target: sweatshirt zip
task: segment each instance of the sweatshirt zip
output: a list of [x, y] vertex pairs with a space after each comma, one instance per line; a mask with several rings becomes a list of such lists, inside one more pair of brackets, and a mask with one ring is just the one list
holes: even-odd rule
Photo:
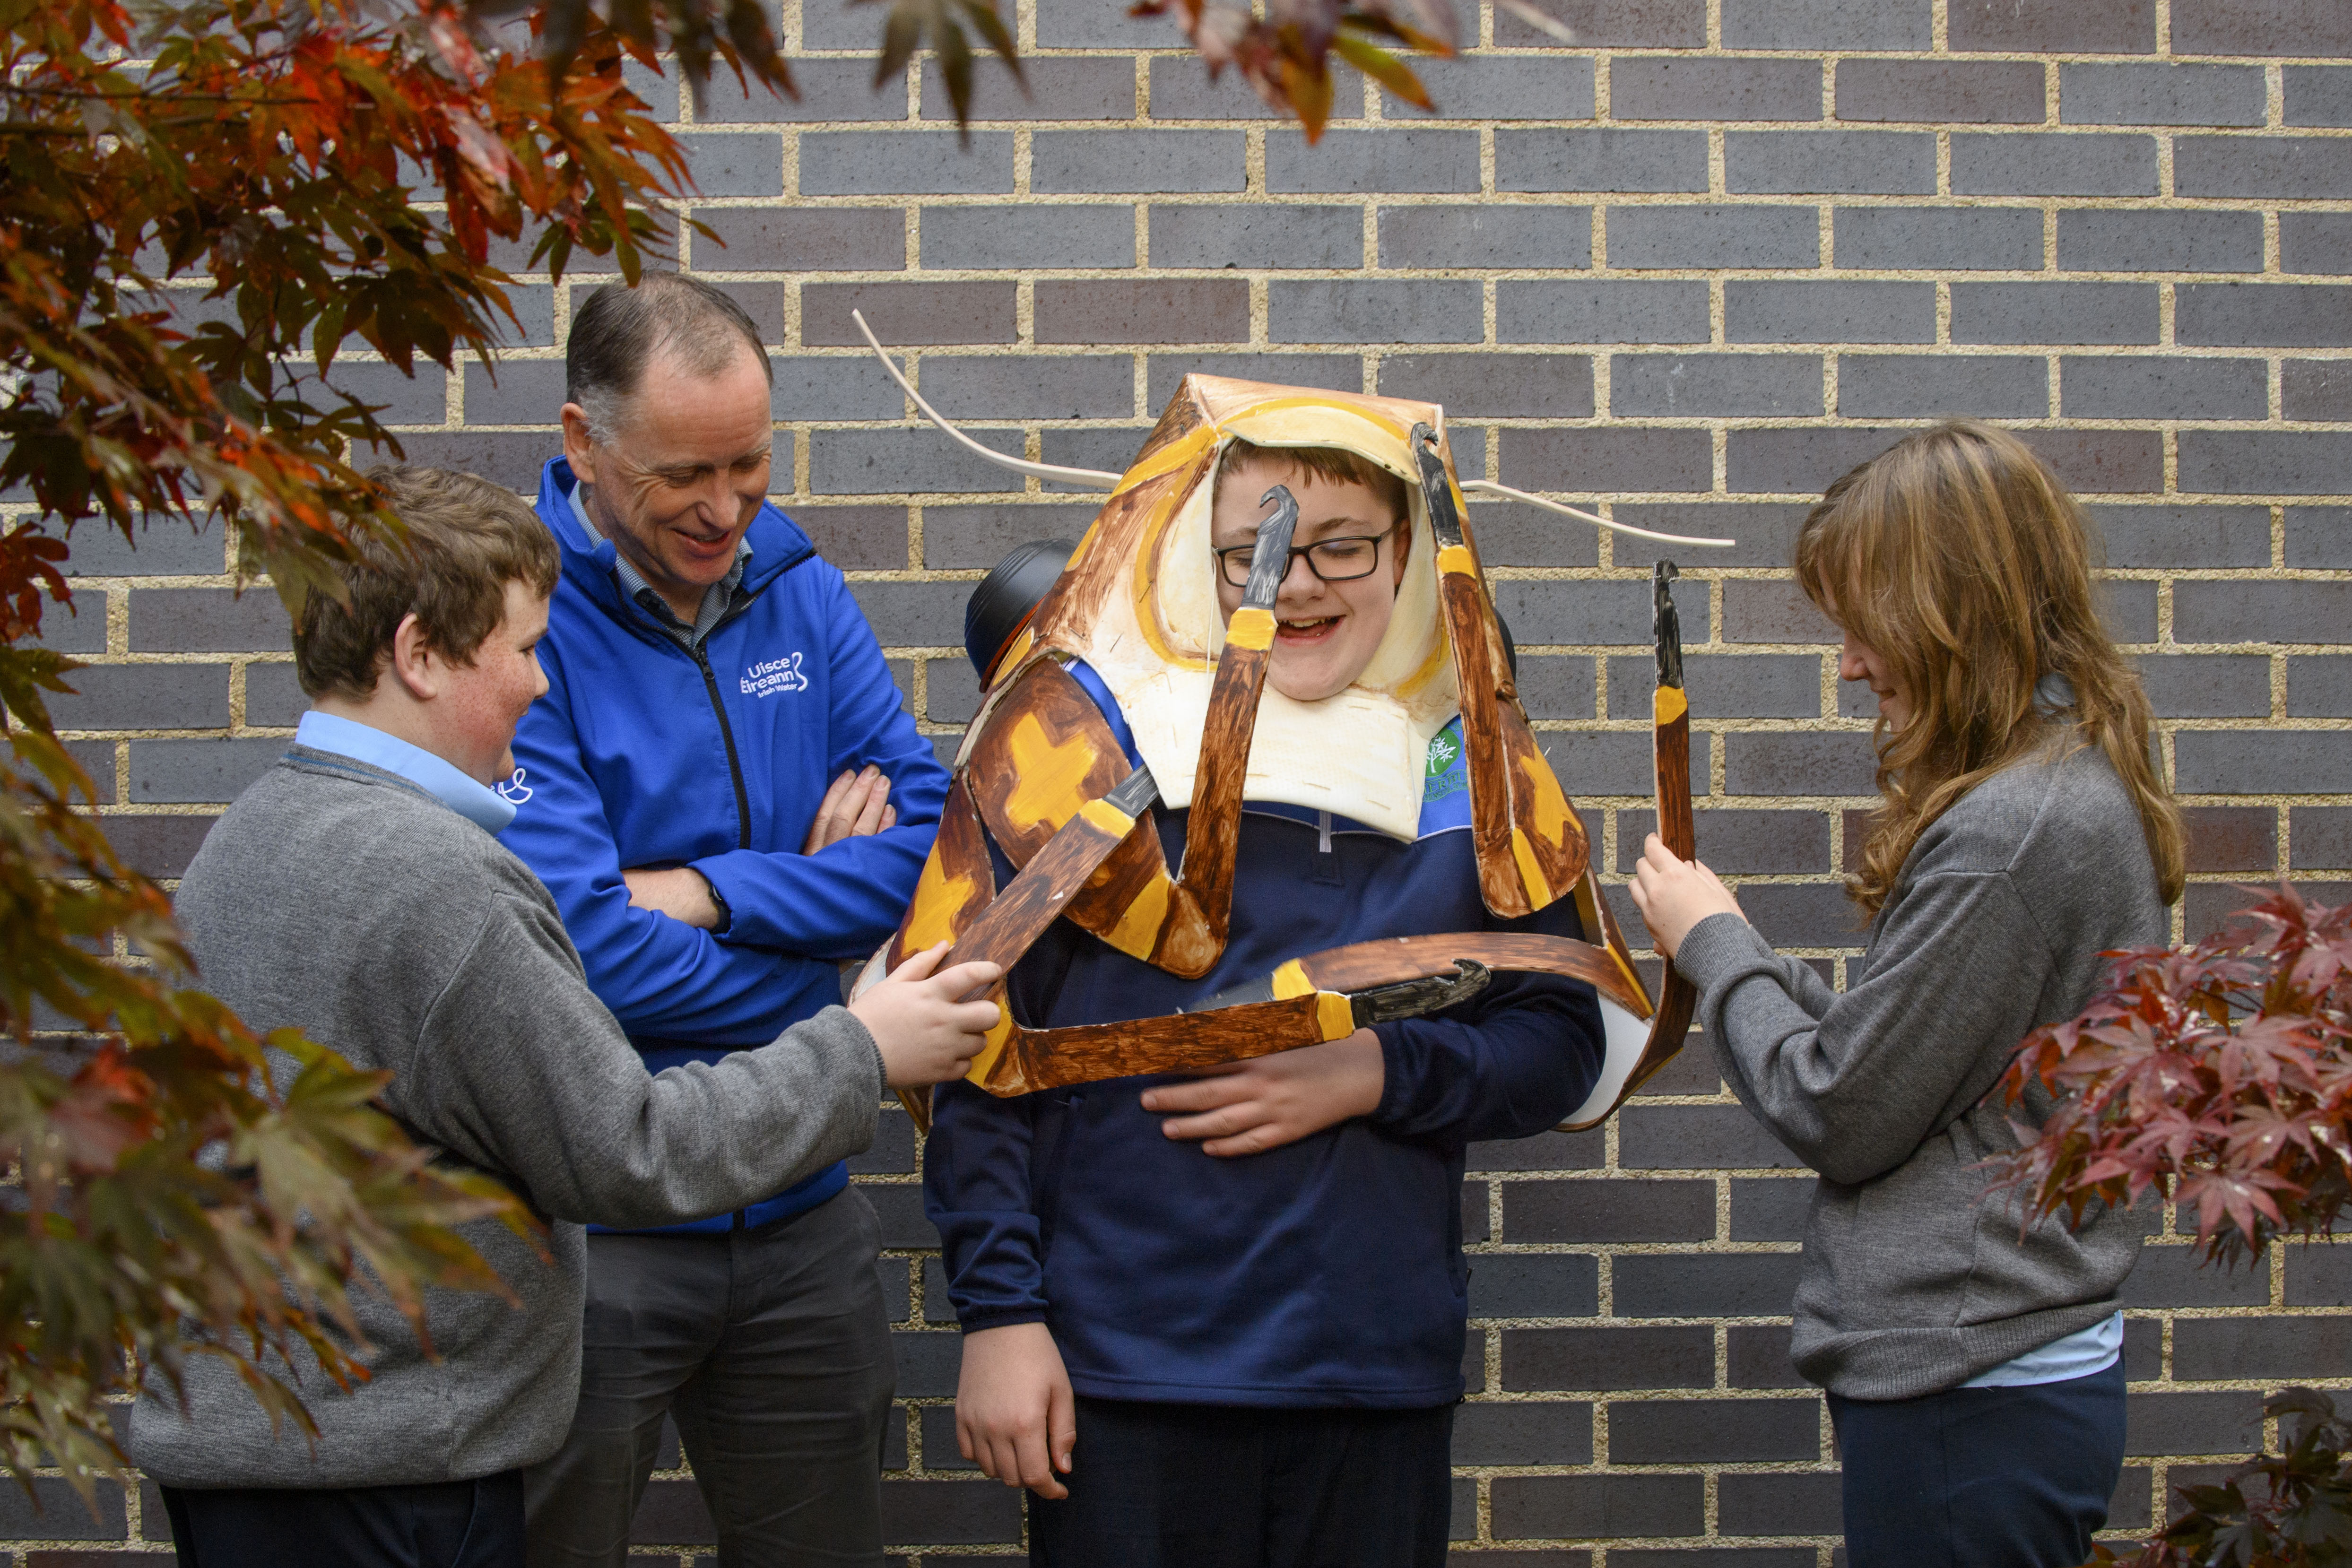
[[704, 646], [698, 642], [689, 651], [701, 674], [707, 695], [720, 729], [739, 815], [739, 849], [749, 849], [751, 845], [748, 792], [732, 729], [722, 703], [720, 688]]

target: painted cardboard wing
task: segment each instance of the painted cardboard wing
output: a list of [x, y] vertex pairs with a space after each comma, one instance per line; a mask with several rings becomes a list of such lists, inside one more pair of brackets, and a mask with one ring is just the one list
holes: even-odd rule
[[[955, 944], [950, 961], [986, 957], [1009, 967], [1054, 919], [1068, 919], [1127, 954], [1181, 977], [1206, 974], [1224, 950], [1240, 814], [1245, 798], [1328, 810], [1409, 840], [1416, 831], [1430, 739], [1461, 715], [1476, 864], [1485, 905], [1508, 918], [1572, 896], [1591, 941], [1473, 932], [1389, 940], [1297, 956], [1262, 979], [1171, 1017], [1055, 1030], [1026, 1030], [1005, 1012], [969, 1076], [993, 1094], [1220, 1063], [1341, 1037], [1370, 1022], [1435, 1010], [1475, 992], [1495, 968], [1573, 975], [1599, 991], [1610, 1037], [1602, 1079], [1567, 1125], [1596, 1124], [1681, 1046], [1690, 1003], [1671, 970], [1662, 1008], [1644, 988], [1595, 882], [1582, 826], [1528, 724], [1469, 528], [1436, 404], [1189, 375], [1023, 632], [998, 657], [961, 751], [936, 844], [900, 930], [867, 970], [871, 977], [943, 938]], [[1412, 540], [1388, 634], [1355, 685], [1318, 704], [1295, 703], [1265, 683], [1295, 507], [1279, 506], [1261, 528], [1250, 588], [1228, 625], [1221, 617], [1209, 556], [1212, 483], [1221, 452], [1235, 437], [1264, 446], [1340, 446], [1405, 481]], [[1660, 823], [1690, 853], [1686, 717], [1664, 710], [1681, 696], [1677, 647], [1675, 687], [1660, 686]], [[1115, 697], [1144, 765], [1133, 768], [1100, 708], [1064, 666], [1083, 659]], [[1182, 864], [1171, 869], [1150, 821], [1152, 809], [1190, 810]], [[1017, 870], [1005, 888], [995, 887], [989, 837]]]

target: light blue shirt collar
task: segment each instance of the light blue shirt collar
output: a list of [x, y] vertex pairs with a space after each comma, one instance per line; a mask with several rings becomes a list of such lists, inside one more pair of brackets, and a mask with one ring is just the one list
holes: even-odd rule
[[352, 758], [404, 778], [493, 835], [504, 829], [516, 814], [516, 807], [493, 789], [470, 778], [440, 757], [371, 726], [314, 710], [301, 716], [295, 739], [297, 745]]

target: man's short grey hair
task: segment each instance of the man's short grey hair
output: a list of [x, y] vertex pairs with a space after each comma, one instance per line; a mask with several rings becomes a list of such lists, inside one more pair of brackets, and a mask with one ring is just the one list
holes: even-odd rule
[[676, 356], [688, 374], [712, 378], [726, 372], [747, 346], [772, 384], [772, 372], [757, 327], [740, 304], [724, 291], [701, 280], [667, 272], [646, 272], [634, 288], [617, 282], [600, 286], [575, 307], [566, 347], [566, 399], [584, 411], [592, 441], [606, 444], [629, 423], [630, 404], [648, 366], [660, 353]]

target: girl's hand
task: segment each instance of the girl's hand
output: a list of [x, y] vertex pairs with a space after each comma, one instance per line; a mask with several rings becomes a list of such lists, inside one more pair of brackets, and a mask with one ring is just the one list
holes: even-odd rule
[[1649, 834], [1631, 887], [1632, 895], [1650, 931], [1656, 949], [1671, 960], [1691, 928], [1711, 915], [1727, 913], [1746, 920], [1733, 894], [1703, 862], [1682, 861], [1664, 846], [1658, 834]]

